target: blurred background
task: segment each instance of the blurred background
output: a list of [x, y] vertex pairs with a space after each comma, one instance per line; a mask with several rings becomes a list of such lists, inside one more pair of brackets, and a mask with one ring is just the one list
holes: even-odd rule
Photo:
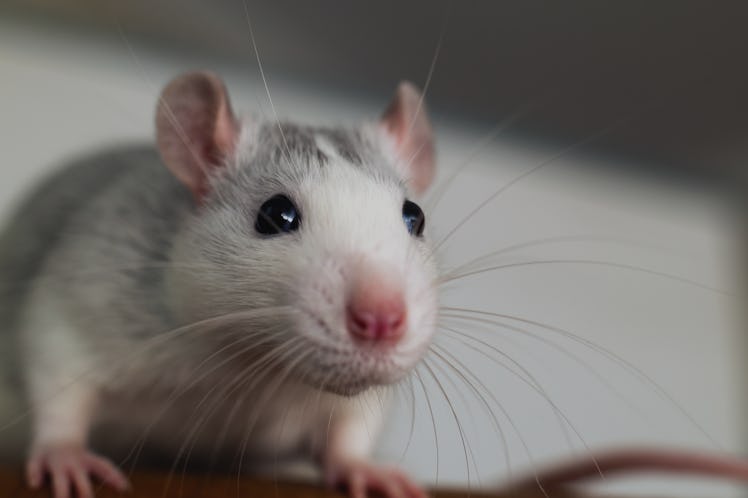
[[[558, 458], [612, 445], [644, 443], [747, 453], [746, 396], [748, 350], [742, 301], [715, 291], [739, 292], [747, 256], [744, 212], [748, 191], [748, 35], [746, 2], [534, 2], [397, 2], [132, 0], [128, 2], [94, 1], [5, 0], [0, 6], [0, 136], [4, 158], [0, 170], [0, 218], [38, 177], [73, 156], [114, 143], [151, 140], [154, 103], [161, 86], [181, 71], [204, 67], [224, 75], [237, 110], [273, 118], [248, 28], [247, 12], [275, 108], [280, 116], [313, 123], [348, 124], [378, 116], [399, 80], [408, 79], [425, 88], [439, 146], [440, 184], [425, 200], [435, 241], [450, 234], [438, 252], [445, 272], [503, 247], [522, 246], [485, 260], [474, 268], [521, 264], [455, 280], [444, 289], [444, 306], [511, 314], [569, 330], [615, 354], [615, 358], [550, 330], [511, 323], [527, 333], [445, 312], [441, 344], [472, 368], [494, 398], [486, 398], [505, 433], [507, 451], [486, 405], [445, 366], [440, 366], [463, 433], [435, 384], [426, 380], [439, 437], [436, 442], [423, 392], [416, 395], [416, 430], [409, 445], [411, 406], [406, 395], [395, 409], [378, 454], [384, 460], [399, 461], [420, 480], [434, 484], [485, 487]], [[740, 496], [740, 490], [707, 480], [634, 479], [607, 484], [610, 490], [672, 496]], [[492, 360], [474, 350], [480, 343], [454, 339], [454, 328], [495, 345], [533, 374], [552, 404], [516, 376], [517, 367], [495, 354]], [[466, 218], [481, 201], [539, 164], [545, 165]], [[613, 263], [633, 268], [585, 264], [581, 260]]]

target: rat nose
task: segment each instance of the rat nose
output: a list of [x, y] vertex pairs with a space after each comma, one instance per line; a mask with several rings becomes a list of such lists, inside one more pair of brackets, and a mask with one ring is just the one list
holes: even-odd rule
[[348, 316], [347, 321], [348, 330], [354, 338], [366, 341], [385, 342], [394, 342], [401, 338], [405, 330], [405, 309], [401, 302], [375, 307], [349, 307], [347, 312]]
[[407, 315], [405, 302], [400, 288], [384, 278], [360, 278], [350, 294], [346, 312], [346, 324], [349, 332], [356, 340], [381, 343], [395, 343], [404, 335], [406, 328]]

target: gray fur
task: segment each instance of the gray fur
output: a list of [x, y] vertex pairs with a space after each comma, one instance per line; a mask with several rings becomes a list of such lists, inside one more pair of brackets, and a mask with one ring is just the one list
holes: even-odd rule
[[[145, 341], [205, 315], [192, 317], [177, 305], [183, 291], [201, 302], [189, 309], [203, 306], [216, 315], [240, 310], [246, 305], [235, 298], [242, 295], [255, 306], [270, 305], [289, 297], [272, 294], [282, 287], [283, 271], [264, 271], [263, 266], [289, 267], [280, 258], [296, 258], [288, 241], [262, 242], [252, 230], [259, 203], [279, 190], [295, 197], [304, 210], [299, 186], [306, 180], [325, 177], [333, 160], [363, 171], [376, 182], [404, 191], [401, 181], [375, 144], [368, 144], [357, 130], [318, 128], [287, 124], [266, 124], [258, 128], [246, 162], [232, 165], [213, 179], [212, 192], [204, 206], [197, 208], [191, 195], [162, 164], [157, 152], [148, 146], [121, 147], [76, 160], [44, 181], [16, 211], [0, 240], [0, 276], [4, 286], [0, 307], [5, 349], [3, 360], [19, 359], [16, 337], [24, 309], [33, 314], [31, 296], [52, 296], [83, 349], [98, 365], [106, 391], [140, 392], [142, 397], [159, 385], [176, 386], [195, 373], [190, 370], [222, 342], [194, 347], [168, 345], [159, 351], [146, 351], [125, 362], [123, 352], [134, 351]], [[196, 240], [198, 253], [181, 259], [171, 251], [176, 239]], [[33, 366], [4, 361], [7, 373], [29, 368], [48, 370], [51, 377], [58, 375], [55, 367], [34, 361]], [[259, 244], [276, 244], [275, 255], [262, 254]], [[194, 269], [179, 265], [199, 261]], [[204, 274], [189, 282], [190, 273]], [[113, 398], [108, 403], [116, 407], [120, 400]], [[318, 146], [319, 139], [326, 141], [326, 148]], [[21, 384], [17, 378], [11, 382], [18, 388]]]
[[[161, 264], [168, 262], [168, 249], [181, 220], [191, 213], [194, 206], [188, 192], [163, 166], [155, 150], [145, 145], [107, 150], [72, 162], [38, 186], [12, 216], [0, 239], [0, 282], [3, 287], [0, 305], [0, 323], [6, 331], [13, 330], [30, 284], [45, 267], [55, 269], [49, 284], [58, 284], [70, 290], [100, 280], [119, 279], [123, 289], [158, 314], [164, 311], [159, 306], [161, 269], [134, 268], [107, 272], [107, 268], [118, 262]], [[241, 170], [220, 182], [225, 184], [220, 201], [245, 202], [254, 197], [246, 192], [292, 187], [302, 178], [328, 163], [330, 158], [316, 145], [316, 136], [323, 136], [331, 142], [344, 160], [366, 169], [377, 179], [387, 182], [400, 182], [373, 145], [367, 143], [356, 129], [322, 128], [283, 123], [281, 133], [277, 125], [267, 124], [261, 127], [251, 164], [242, 165]], [[111, 303], [120, 313], [127, 313], [121, 304]], [[258, 206], [247, 204], [248, 216]]]
[[[331, 159], [318, 146], [318, 137], [327, 140], [334, 148], [337, 155], [348, 163], [371, 171], [378, 170], [388, 172], [392, 180], [397, 181], [390, 168], [385, 162], [380, 149], [364, 137], [360, 130], [353, 128], [336, 128], [307, 126], [284, 122], [278, 124], [267, 124], [261, 127], [257, 137], [257, 147], [260, 152], [255, 158], [255, 163], [263, 162], [275, 166], [285, 164], [292, 167], [324, 166]], [[290, 156], [294, 160], [288, 165]]]

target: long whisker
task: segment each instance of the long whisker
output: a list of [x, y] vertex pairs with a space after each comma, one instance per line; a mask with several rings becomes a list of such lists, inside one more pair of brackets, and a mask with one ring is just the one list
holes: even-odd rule
[[[274, 395], [277, 390], [289, 378], [291, 374], [312, 352], [308, 350], [298, 355], [295, 359], [286, 364], [279, 375], [275, 383], [267, 388], [264, 394], [258, 401], [256, 408], [259, 408], [269, 401], [270, 397]], [[245, 430], [245, 435], [241, 447], [238, 465], [238, 472], [240, 473], [244, 464], [244, 460], [248, 446], [251, 433], [260, 417], [260, 410], [256, 409], [254, 416], [250, 422], [249, 426]], [[239, 490], [240, 482], [239, 478], [240, 474], [237, 474], [237, 493]], [[303, 343], [299, 343], [301, 346]]]
[[[471, 335], [450, 327], [443, 325], [439, 327], [446, 332], [454, 334], [453, 338], [458, 339], [462, 345], [482, 355], [526, 384], [530, 384], [546, 402], [550, 402], [550, 396], [539, 381], [523, 366], [513, 358], [488, 342], [479, 340]], [[511, 363], [520, 372], [517, 372], [498, 359], [493, 357], [479, 347], [459, 339], [460, 337], [471, 340], [493, 351]], [[567, 432], [568, 428], [564, 420], [556, 410], [553, 403], [549, 403], [553, 410], [555, 416], [570, 446], [572, 446]]]
[[414, 114], [408, 128], [408, 135], [412, 134], [414, 128], [419, 114], [420, 114], [424, 101], [430, 86], [443, 43], [445, 36], [452, 3], [448, 3], [444, 13], [443, 21], [437, 44], [434, 52], [420, 98]]
[[[407, 440], [402, 452], [398, 460], [399, 464], [403, 462], [408, 451], [412, 443], [415, 429], [416, 411], [415, 389], [413, 383], [412, 376], [407, 376], [405, 380], [397, 385], [409, 395], [410, 403], [410, 410], [409, 431]], [[403, 386], [406, 380], [409, 390], [405, 390]]]
[[576, 259], [550, 259], [548, 260], [537, 260], [503, 264], [466, 272], [441, 279], [439, 279], [439, 283], [441, 284], [465, 278], [475, 275], [512, 268], [549, 265], [585, 265], [606, 267], [620, 269], [642, 273], [663, 278], [695, 287], [718, 294], [730, 297], [735, 297], [734, 293], [702, 283], [698, 281], [672, 274], [634, 265], [614, 262], [594, 260]]
[[460, 372], [456, 371], [445, 356], [446, 350], [437, 344], [432, 344], [432, 353], [444, 362], [449, 368], [457, 373], [459, 379], [473, 392], [489, 413], [493, 425], [499, 436], [507, 473], [508, 477], [512, 475], [511, 462], [506, 435], [490, 405], [486, 399], [478, 389]]
[[439, 250], [446, 241], [450, 238], [470, 219], [479, 212], [500, 195], [521, 181], [558, 160], [568, 154], [591, 143], [604, 137], [624, 124], [630, 123], [639, 114], [628, 114], [610, 125], [568, 146], [520, 174], [515, 177], [511, 180], [503, 185], [475, 207], [452, 228], [446, 234], [434, 247], [435, 252]]
[[[235, 378], [226, 388], [223, 397], [226, 399], [234, 392], [239, 389], [244, 389], [248, 396], [259, 382], [270, 374], [262, 374], [250, 383], [250, 376], [255, 373], [264, 371], [269, 372], [274, 363], [281, 361], [284, 357], [288, 356], [295, 352], [297, 348], [289, 347], [282, 349], [278, 349], [267, 353], [264, 357], [259, 359], [241, 371]], [[239, 396], [226, 416], [225, 421], [214, 446], [216, 452], [221, 448], [236, 415], [240, 408], [244, 406], [246, 401], [243, 397]]]
[[[609, 390], [631, 410], [646, 419], [646, 417], [639, 408], [635, 405], [618, 389], [587, 362], [572, 351], [559, 345], [543, 336], [525, 328], [515, 326], [495, 319], [465, 315], [453, 314], [443, 314], [442, 317], [491, 325], [508, 330], [519, 333], [532, 338], [540, 342], [570, 358], [583, 368], [601, 384]], [[458, 331], [454, 329], [449, 329], [500, 354], [531, 378], [531, 374], [512, 358], [494, 346], [487, 342], [479, 339], [473, 335]], [[492, 358], [483, 350], [477, 347], [475, 350], [483, 355]]]
[[465, 437], [465, 433], [456, 411], [444, 387], [429, 364], [427, 358], [423, 358], [422, 363], [436, 384], [439, 390], [446, 401], [459, 432], [464, 453], [468, 484], [468, 488], [470, 488], [470, 454], [472, 457], [472, 451], [470, 451]]
[[447, 311], [463, 312], [480, 316], [487, 316], [509, 320], [535, 326], [570, 339], [615, 362], [635, 377], [652, 387], [658, 395], [664, 398], [674, 407], [714, 446], [721, 449], [721, 445], [696, 421], [690, 413], [657, 382], [629, 361], [616, 354], [610, 350], [572, 332], [568, 330], [545, 323], [515, 315], [466, 308], [452, 307], [442, 307]]
[[259, 53], [258, 47], [255, 38], [248, 6], [246, 0], [242, 0], [250, 39], [253, 49], [258, 67], [268, 99], [269, 103], [277, 125], [289, 162], [293, 162], [293, 160], [290, 149], [277, 112], [274, 104]]
[[[590, 455], [594, 465], [597, 466], [595, 459], [589, 446], [585, 439], [581, 433], [558, 406], [541, 387], [537, 386], [510, 370], [515, 376], [537, 393], [552, 409], [556, 415], [562, 421], [562, 427], [569, 427]], [[498, 401], [485, 384], [462, 362], [454, 355], [442, 347], [442, 354], [453, 361], [482, 388], [487, 393], [496, 404], [500, 406]], [[520, 366], [523, 370], [527, 370]]]
[[[230, 313], [201, 320], [175, 328], [165, 332], [159, 333], [147, 339], [138, 345], [118, 359], [121, 365], [127, 365], [135, 357], [149, 350], [188, 333], [196, 331], [202, 333], [212, 331], [216, 327], [234, 323], [241, 318], [249, 319], [266, 316], [267, 314], [275, 315], [280, 311], [289, 311], [288, 307], [270, 307], [253, 310]], [[97, 365], [93, 364], [81, 368], [80, 373], [58, 387], [58, 391], [49, 398], [51, 399], [63, 395], [68, 389], [99, 370]], [[1, 432], [19, 423], [31, 415], [32, 411], [30, 407], [0, 427]]]
[[[209, 172], [209, 169], [194, 147], [185, 130], [177, 118], [170, 105], [163, 97], [159, 96], [158, 101], [165, 111], [167, 118], [176, 131], [179, 138], [203, 173]], [[118, 19], [115, 19], [117, 30], [131, 57], [140, 72], [142, 77], [151, 88], [156, 88], [146, 71], [140, 59], [135, 52]]]
[[465, 171], [467, 167], [471, 165], [474, 160], [483, 149], [500, 136], [519, 120], [525, 117], [540, 106], [539, 102], [533, 102], [520, 108], [508, 116], [498, 122], [492, 127], [481, 137], [477, 140], [468, 152], [467, 157], [462, 161], [457, 166], [447, 178], [437, 186], [429, 196], [428, 200], [429, 210], [433, 211], [441, 201], [449, 188], [453, 184], [457, 177]]
[[[470, 375], [478, 381], [478, 385], [482, 387], [491, 398], [507, 419], [520, 440], [520, 441], [524, 448], [526, 454], [531, 463], [534, 474], [536, 466], [533, 462], [532, 454], [520, 431], [506, 410], [498, 401], [479, 379], [478, 379], [467, 369], [464, 374], [457, 368], [445, 360], [441, 360], [449, 367], [458, 374], [458, 377], [463, 378], [465, 383], [470, 386], [473, 384], [464, 378], [465, 374]], [[539, 479], [536, 474], [536, 480], [540, 490], [546, 498], [550, 498], [541, 484]]]
[[[123, 459], [123, 463], [132, 457], [134, 466], [145, 443], [152, 429], [165, 414], [177, 398], [183, 395], [203, 381], [210, 375], [237, 358], [253, 350], [264, 346], [271, 341], [254, 342], [236, 351], [214, 366], [186, 384], [180, 385], [178, 389], [174, 389], [170, 395], [162, 405], [162, 409], [154, 416], [144, 430], [134, 446], [137, 450], [133, 457], [133, 450]], [[243, 342], [252, 340], [257, 335], [262, 336], [262, 331], [254, 334], [249, 334], [234, 341], [212, 354], [195, 367], [195, 371], [198, 371], [213, 358], [222, 354], [225, 350], [232, 349]], [[214, 384], [206, 393], [200, 401], [193, 409], [193, 413], [199, 409], [219, 384]], [[263, 365], [263, 358], [259, 358], [258, 365]], [[280, 350], [285, 345], [281, 344], [276, 348]], [[228, 385], [230, 387], [231, 383], [224, 386], [224, 393]], [[182, 449], [175, 459], [177, 462]], [[206, 420], [212, 412], [205, 415]], [[275, 349], [265, 355], [269, 356]]]
[[[189, 445], [189, 452], [191, 452], [194, 445], [194, 439], [196, 436], [199, 429], [203, 426], [205, 422], [217, 408], [218, 404], [216, 403], [212, 409], [202, 417], [197, 422], [185, 437], [174, 459], [170, 473], [165, 486], [168, 491], [168, 489], [173, 475], [180, 460], [188, 449], [188, 444], [192, 439], [193, 443]], [[199, 408], [207, 397], [212, 393], [212, 388], [195, 409], [193, 413]], [[283, 347], [278, 347], [276, 351], [282, 351]], [[254, 364], [249, 368], [256, 370]], [[244, 376], [238, 376], [237, 379], [241, 379]]]
[[[560, 243], [573, 242], [597, 242], [618, 245], [626, 247], [633, 247], [661, 251], [665, 251], [665, 248], [648, 243], [611, 236], [595, 234], [579, 234], [577, 235], [568, 235], [544, 237], [525, 241], [505, 246], [467, 261], [444, 273], [443, 277], [448, 279], [452, 276], [458, 275], [466, 271], [470, 270], [478, 264], [500, 255], [517, 251], [521, 249]], [[670, 253], [671, 249], [666, 251]]]
[[418, 381], [422, 389], [432, 423], [435, 448], [435, 475], [434, 486], [438, 488], [439, 482], [439, 471], [440, 467], [439, 450], [440, 446], [439, 443], [438, 432], [433, 408], [426, 385], [417, 367], [413, 370], [413, 374]]

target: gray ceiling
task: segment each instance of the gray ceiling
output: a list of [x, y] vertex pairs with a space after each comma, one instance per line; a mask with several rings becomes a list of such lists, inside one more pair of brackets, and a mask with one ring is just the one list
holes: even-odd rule
[[[637, 158], [646, 166], [725, 179], [748, 178], [748, 2], [668, 1], [513, 1], [440, 2], [380, 0], [371, 2], [264, 0], [248, 2], [256, 38], [268, 71], [340, 91], [389, 95], [396, 81], [406, 78], [423, 84], [441, 32], [445, 35], [428, 95], [433, 109], [487, 126], [521, 110], [528, 112], [513, 125], [513, 131], [565, 144], [617, 124], [596, 142], [596, 147]], [[69, 25], [116, 38], [118, 24], [130, 35], [170, 50], [185, 50], [252, 64], [243, 1], [131, 0], [127, 2], [79, 0], [62, 3], [51, 0], [5, 0], [5, 12]]]

